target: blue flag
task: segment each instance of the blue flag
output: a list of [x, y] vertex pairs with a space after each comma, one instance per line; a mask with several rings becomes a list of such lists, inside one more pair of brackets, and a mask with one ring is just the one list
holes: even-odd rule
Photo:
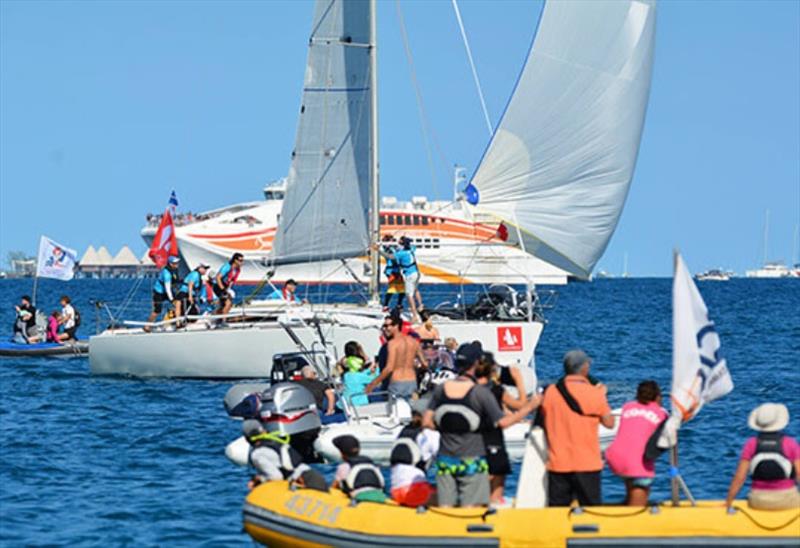
[[173, 190], [171, 193], [168, 203], [169, 206], [173, 208], [173, 209], [178, 207], [178, 200], [176, 194], [177, 193]]
[[479, 192], [477, 188], [470, 182], [464, 189], [464, 195], [468, 203], [474, 206], [478, 204], [479, 200]]

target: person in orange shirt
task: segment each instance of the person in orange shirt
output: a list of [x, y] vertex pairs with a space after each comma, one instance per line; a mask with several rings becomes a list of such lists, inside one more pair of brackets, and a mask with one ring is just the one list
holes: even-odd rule
[[606, 387], [588, 376], [591, 360], [583, 350], [571, 350], [564, 356], [564, 368], [565, 376], [545, 390], [541, 407], [548, 444], [548, 498], [550, 506], [569, 506], [576, 497], [581, 506], [601, 505], [601, 471], [603, 466], [598, 433], [598, 422], [611, 429], [614, 425], [614, 418], [606, 398]]

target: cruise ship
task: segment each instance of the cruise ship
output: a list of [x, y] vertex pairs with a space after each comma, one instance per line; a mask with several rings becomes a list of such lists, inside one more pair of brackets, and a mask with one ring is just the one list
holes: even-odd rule
[[[422, 275], [421, 284], [487, 284], [496, 283], [513, 284], [560, 285], [567, 284], [569, 273], [527, 253], [514, 243], [520, 241], [516, 234], [493, 217], [477, 210], [463, 200], [445, 201], [429, 201], [426, 197], [416, 196], [409, 201], [401, 201], [394, 197], [386, 196], [381, 199], [380, 222], [381, 237], [388, 236], [396, 241], [402, 236], [411, 237], [417, 249], [416, 258]], [[274, 269], [270, 263], [271, 251], [286, 190], [286, 180], [282, 179], [264, 186], [264, 200], [238, 204], [191, 216], [181, 216], [176, 225], [176, 234], [181, 256], [188, 268], [192, 269], [202, 262], [216, 269], [235, 252], [244, 253], [246, 262], [237, 283], [254, 284], [262, 282], [269, 271], [275, 270], [271, 280], [279, 283], [291, 278], [302, 284], [326, 284], [368, 283], [369, 277], [367, 256], [347, 260], [314, 262], [280, 266]], [[154, 215], [140, 233], [149, 247], [155, 234], [160, 218]], [[308, 231], [323, 230], [323, 227], [308, 226]]]

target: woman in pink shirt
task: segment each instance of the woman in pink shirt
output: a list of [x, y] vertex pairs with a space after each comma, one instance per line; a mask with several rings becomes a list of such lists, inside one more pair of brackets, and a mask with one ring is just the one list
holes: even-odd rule
[[47, 342], [62, 344], [64, 344], [61, 340], [59, 336], [58, 329], [60, 324], [61, 314], [59, 311], [53, 311], [47, 320], [46, 339]]
[[800, 507], [800, 495], [796, 484], [800, 475], [800, 447], [796, 439], [782, 432], [789, 423], [789, 412], [784, 404], [766, 403], [759, 406], [751, 412], [748, 421], [749, 427], [758, 432], [758, 436], [749, 438], [744, 444], [739, 464], [730, 485], [726, 505], [729, 509], [749, 474], [752, 481], [748, 501], [749, 507], [765, 510], [780, 510]]
[[619, 430], [614, 440], [604, 454], [612, 472], [624, 479], [626, 488], [626, 505], [643, 506], [647, 504], [650, 490], [655, 474], [654, 461], [645, 459], [645, 451], [649, 439], [669, 415], [661, 406], [661, 392], [656, 382], [650, 380], [639, 383], [636, 400], [625, 403], [622, 408]]

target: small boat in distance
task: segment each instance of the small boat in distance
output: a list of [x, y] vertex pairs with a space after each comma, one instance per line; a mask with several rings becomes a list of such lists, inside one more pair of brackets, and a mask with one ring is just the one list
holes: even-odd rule
[[721, 269], [711, 269], [704, 272], [695, 275], [695, 279], [699, 281], [729, 281], [732, 276], [732, 273], [728, 271], [724, 271]]
[[767, 262], [763, 267], [753, 270], [746, 271], [746, 278], [784, 278], [792, 276], [792, 272], [783, 262], [777, 261], [775, 262]]

